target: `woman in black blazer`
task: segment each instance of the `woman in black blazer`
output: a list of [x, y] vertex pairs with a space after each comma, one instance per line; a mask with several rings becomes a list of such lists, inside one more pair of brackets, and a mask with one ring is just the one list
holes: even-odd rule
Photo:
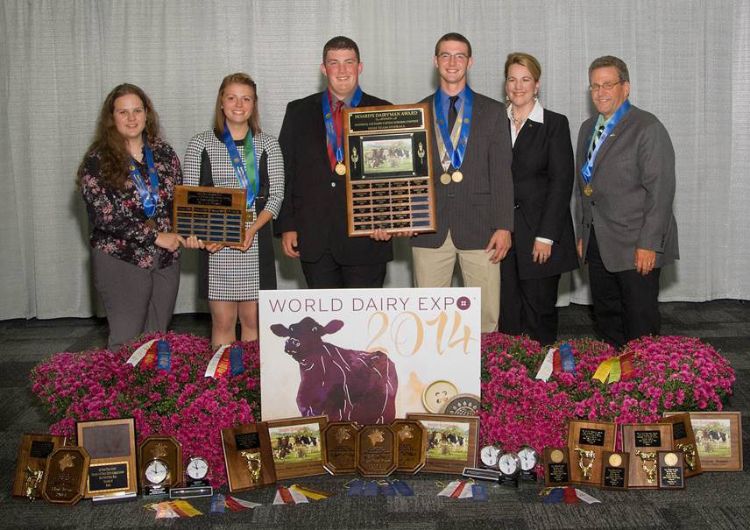
[[515, 208], [513, 243], [511, 251], [501, 264], [501, 304], [500, 331], [515, 335], [524, 333], [545, 345], [556, 341], [558, 322], [556, 303], [560, 274], [578, 268], [570, 206], [570, 201], [574, 180], [574, 159], [568, 122], [565, 116], [542, 108], [537, 97], [540, 85], [541, 66], [533, 56], [523, 53], [513, 53], [508, 55], [505, 67], [507, 109], [513, 143], [513, 157], [512, 170], [514, 186]]

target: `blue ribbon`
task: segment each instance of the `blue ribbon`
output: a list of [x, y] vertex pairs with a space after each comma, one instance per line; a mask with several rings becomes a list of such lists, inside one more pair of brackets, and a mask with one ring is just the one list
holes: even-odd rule
[[235, 344], [230, 350], [230, 367], [231, 375], [235, 376], [242, 374], [245, 370], [243, 362], [243, 351], [241, 347]]
[[[334, 147], [335, 158], [339, 164], [343, 161], [343, 138], [336, 134], [335, 125], [333, 121], [333, 114], [331, 110], [330, 94], [327, 91], [322, 94], [322, 109], [326, 132], [327, 141], [328, 145]], [[361, 101], [363, 93], [358, 85], [351, 100], [351, 107], [357, 107]]]
[[434, 108], [434, 112], [442, 140], [452, 165], [454, 169], [459, 169], [463, 161], [467, 145], [471, 123], [473, 104], [473, 92], [467, 85], [464, 92], [464, 99], [460, 135], [455, 149], [451, 140], [451, 131], [448, 130], [447, 116], [445, 116], [438, 109], [442, 109], [442, 92], [439, 88], [435, 94], [433, 101]]
[[570, 373], [575, 373], [575, 361], [570, 343], [564, 343], [559, 347], [561, 362], [563, 371]]
[[249, 129], [244, 142], [245, 163], [243, 165], [241, 157], [227, 125], [225, 120], [224, 124], [223, 141], [227, 149], [237, 178], [241, 188], [247, 189], [246, 202], [246, 206], [249, 211], [253, 204], [255, 198], [259, 190], [259, 170], [255, 153], [252, 133]]
[[158, 340], [157, 347], [157, 368], [167, 372], [171, 371], [171, 349], [169, 343], [165, 340]]
[[146, 217], [150, 219], [154, 217], [159, 198], [158, 191], [159, 191], [158, 174], [155, 167], [153, 153], [148, 144], [144, 142], [144, 152], [149, 176], [150, 186], [146, 186], [136, 162], [132, 159], [129, 167], [130, 177], [134, 182], [141, 199]]
[[[619, 122], [630, 109], [631, 107], [629, 100], [625, 100], [623, 103], [608, 122], [588, 160], [586, 162], [581, 169], [581, 174], [583, 181], [587, 184], [589, 184], [593, 175], [593, 167], [598, 153], [601, 147], [612, 131]], [[595, 126], [594, 132], [595, 134], [596, 124]]]

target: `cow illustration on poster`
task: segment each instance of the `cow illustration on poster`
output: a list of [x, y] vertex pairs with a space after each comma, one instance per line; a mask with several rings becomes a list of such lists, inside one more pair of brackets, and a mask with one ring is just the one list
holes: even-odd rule
[[302, 416], [326, 415], [329, 421], [354, 421], [360, 424], [388, 423], [411, 412], [437, 412], [448, 396], [440, 394], [448, 389], [455, 394], [480, 395], [480, 294], [478, 288], [447, 288], [443, 289], [366, 289], [261, 291], [259, 296], [261, 413], [263, 421]]
[[390, 423], [395, 419], [395, 397], [398, 386], [397, 374], [394, 364], [383, 351], [367, 352], [348, 349], [323, 341], [323, 336], [332, 334], [340, 330], [345, 324], [340, 320], [332, 320], [324, 326], [308, 316], [288, 327], [281, 324], [274, 324], [269, 327], [276, 336], [287, 337], [284, 349], [299, 364], [300, 380], [296, 401], [301, 415], [306, 416], [326, 415], [329, 421], [355, 421], [361, 424]]

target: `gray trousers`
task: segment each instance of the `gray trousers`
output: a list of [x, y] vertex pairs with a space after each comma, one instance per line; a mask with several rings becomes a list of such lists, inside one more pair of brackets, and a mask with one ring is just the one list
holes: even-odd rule
[[95, 286], [101, 298], [107, 315], [109, 326], [108, 348], [114, 351], [118, 349], [125, 343], [144, 333], [156, 331], [166, 331], [173, 314], [179, 285], [180, 270], [179, 261], [164, 269], [143, 269], [122, 260], [113, 257], [97, 249], [92, 249], [92, 266]]

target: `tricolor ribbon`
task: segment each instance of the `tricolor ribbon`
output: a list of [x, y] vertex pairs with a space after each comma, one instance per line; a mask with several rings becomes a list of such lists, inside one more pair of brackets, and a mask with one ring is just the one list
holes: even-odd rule
[[273, 503], [274, 505], [283, 504], [287, 504], [291, 505], [309, 502], [307, 497], [294, 489], [282, 486], [278, 486]]
[[620, 381], [626, 381], [632, 378], [634, 369], [632, 363], [632, 353], [628, 352], [619, 356], [608, 358], [601, 362], [597, 368], [592, 378], [597, 380], [604, 384], [611, 384]]
[[156, 347], [157, 339], [153, 339], [145, 342], [134, 351], [126, 363], [130, 364], [135, 367], [140, 363], [143, 362], [143, 367], [148, 368], [152, 367], [156, 364], [157, 346]]

